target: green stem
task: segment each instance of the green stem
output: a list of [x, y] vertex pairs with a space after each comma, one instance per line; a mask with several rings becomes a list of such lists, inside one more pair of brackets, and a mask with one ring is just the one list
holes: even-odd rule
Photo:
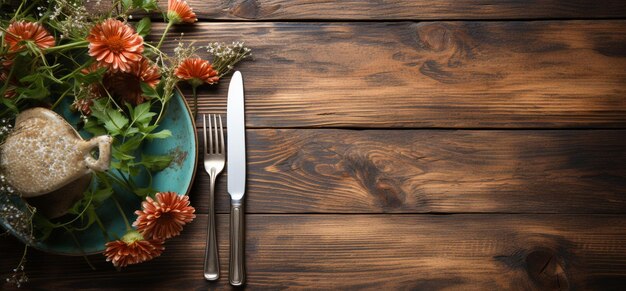
[[[14, 71], [16, 67], [17, 66], [11, 66], [11, 68], [8, 75], [7, 76], [5, 83], [2, 87], [0, 91], [3, 94], [5, 94], [6, 90], [8, 87], [10, 83], [11, 78], [13, 77]], [[4, 97], [5, 96], [0, 96], [0, 97]], [[2, 117], [4, 114], [3, 112], [3, 114]]]
[[197, 119], [198, 109], [198, 105], [197, 90], [197, 86], [193, 85], [195, 86], [192, 86], [193, 97], [194, 101], [194, 119]]
[[24, 250], [22, 256], [16, 269], [19, 270], [21, 270], [23, 267], [26, 261], [26, 256], [28, 251], [29, 245], [30, 244], [25, 244], [24, 246]]
[[105, 236], [106, 241], [110, 241], [110, 238], [107, 231], [98, 215], [96, 213], [95, 216], [95, 220], [97, 224], [101, 230], [103, 234], [104, 238]]
[[158, 125], [159, 124], [161, 119], [163, 115], [163, 114], [166, 104], [167, 101], [163, 99], [164, 100], [159, 100], [161, 104], [161, 106], [160, 111], [154, 124], [154, 125]]
[[91, 195], [89, 200], [87, 204], [80, 213], [76, 217], [69, 221], [61, 224], [59, 225], [54, 226], [54, 228], [58, 228], [61, 227], [65, 228], [69, 225], [76, 221], [80, 218], [83, 217], [84, 214], [91, 204], [93, 200], [93, 195]]
[[62, 45], [52, 47], [45, 49], [46, 54], [47, 53], [56, 51], [61, 50], [73, 48], [86, 47], [90, 43], [86, 40], [81, 41], [73, 42]]
[[23, 11], [21, 11], [21, 9], [25, 3], [29, 2], [27, 1], [21, 1], [21, 3], [20, 5], [14, 14], [13, 18], [11, 19], [11, 23], [12, 22], [18, 19], [23, 18], [23, 16], [27, 14], [38, 2], [39, 1], [32, 1], [32, 3]]
[[61, 102], [67, 94], [72, 88], [68, 88], [56, 101], [52, 106], [51, 109], [54, 110]]
[[10, 20], [13, 21], [16, 19], [16, 18], [20, 13], [23, 6], [25, 2], [26, 1], [21, 1], [21, 3], [18, 7], [14, 13], [14, 17]]
[[75, 244], [76, 244], [80, 251], [82, 256], [88, 265], [92, 270], [96, 270], [95, 266], [90, 262], [87, 256], [84, 251], [82, 246], [75, 235], [73, 231], [66, 227], [64, 227], [65, 229], [69, 234], [73, 240]]
[[160, 50], [160, 48], [162, 44], [167, 33], [173, 24], [173, 22], [171, 21], [169, 21], [160, 40], [156, 48]]
[[123, 110], [120, 106], [114, 99], [110, 94], [109, 92], [104, 85], [101, 79], [99, 82], [102, 87], [107, 95], [110, 102], [111, 102], [116, 106], [118, 110], [122, 111]]
[[63, 82], [55, 77], [53, 72], [50, 67], [42, 51], [38, 49], [39, 55], [46, 68], [46, 72], [47, 70], [49, 75], [48, 78], [56, 83], [61, 84], [63, 84]]
[[120, 186], [124, 187], [127, 190], [131, 192], [133, 192], [132, 188], [126, 183], [124, 182], [126, 181], [121, 180], [113, 174], [106, 172], [107, 176]]
[[154, 49], [156, 53], [157, 53], [163, 58], [167, 58], [167, 55], [163, 53], [160, 49], [155, 46], [150, 44], [146, 42], [143, 44], [147, 47]]
[[117, 199], [113, 196], [111, 196], [112, 200], [113, 200], [125, 223], [127, 231], [128, 231], [132, 230], [132, 226], [131, 226], [127, 217], [125, 213]]
[[133, 184], [132, 179], [129, 175], [129, 177], [126, 177], [120, 169], [116, 169], [116, 170], [119, 174], [122, 179], [126, 184], [129, 189], [132, 193], [132, 189], [134, 189], [134, 182]]
[[58, 79], [58, 80], [62, 81], [66, 79], [74, 76], [74, 75], [90, 65], [91, 65], [91, 61], [80, 66], [69, 74], [62, 77]]

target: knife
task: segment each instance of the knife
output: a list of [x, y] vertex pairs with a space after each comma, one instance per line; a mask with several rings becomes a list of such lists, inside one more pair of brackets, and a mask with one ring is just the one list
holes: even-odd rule
[[230, 218], [230, 251], [229, 280], [231, 285], [236, 286], [244, 285], [246, 274], [245, 273], [244, 256], [245, 252], [244, 243], [245, 239], [244, 232], [244, 200], [246, 176], [245, 126], [244, 101], [244, 94], [242, 74], [238, 71], [234, 73], [229, 85], [227, 109], [227, 130], [228, 134], [227, 153], [227, 167], [228, 171], [227, 182], [228, 192], [231, 197]]

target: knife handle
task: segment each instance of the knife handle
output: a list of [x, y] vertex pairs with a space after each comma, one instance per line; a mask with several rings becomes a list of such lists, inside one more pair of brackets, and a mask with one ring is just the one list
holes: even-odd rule
[[245, 272], [245, 262], [244, 258], [245, 250], [244, 243], [245, 239], [244, 230], [244, 219], [245, 217], [243, 200], [236, 201], [231, 201], [230, 216], [230, 255], [229, 278], [230, 284], [234, 286], [240, 286], [244, 284], [246, 275]]

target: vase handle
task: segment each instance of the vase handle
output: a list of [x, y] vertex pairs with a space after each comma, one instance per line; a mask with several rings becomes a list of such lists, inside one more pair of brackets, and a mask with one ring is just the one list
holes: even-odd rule
[[[105, 171], [109, 169], [111, 155], [111, 151], [112, 137], [107, 135], [95, 137], [86, 142], [86, 146], [83, 151], [85, 164], [90, 169], [94, 171], [100, 172]], [[99, 152], [98, 161], [91, 156], [91, 151], [98, 146]]]

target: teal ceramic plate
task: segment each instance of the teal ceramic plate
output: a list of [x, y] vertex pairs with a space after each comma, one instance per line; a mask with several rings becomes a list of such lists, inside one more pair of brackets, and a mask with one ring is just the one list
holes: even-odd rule
[[[167, 108], [163, 119], [158, 130], [169, 129], [173, 136], [163, 140], [156, 140], [145, 145], [142, 151], [149, 154], [169, 154], [173, 156], [173, 160], [169, 167], [153, 175], [152, 186], [160, 192], [171, 191], [176, 192], [182, 195], [188, 193], [192, 185], [197, 165], [197, 133], [191, 112], [185, 100], [177, 89]], [[34, 248], [47, 252], [65, 255], [83, 255], [104, 252], [106, 239], [98, 226], [94, 223], [89, 229], [75, 235], [75, 241], [72, 236], [57, 230], [45, 241], [32, 244]], [[112, 239], [123, 236], [125, 232], [125, 225], [115, 205], [109, 200], [99, 208], [97, 212], [104, 225], [112, 235]], [[119, 202], [124, 206], [127, 217], [132, 221], [136, 217], [134, 211], [140, 208], [141, 201], [133, 194], [129, 193]], [[28, 238], [22, 237], [12, 230], [4, 220], [0, 218], [0, 224], [19, 239], [26, 243]], [[67, 111], [62, 113], [72, 123], [71, 113]], [[139, 183], [148, 177], [138, 177]], [[24, 203], [19, 199], [16, 203]]]

